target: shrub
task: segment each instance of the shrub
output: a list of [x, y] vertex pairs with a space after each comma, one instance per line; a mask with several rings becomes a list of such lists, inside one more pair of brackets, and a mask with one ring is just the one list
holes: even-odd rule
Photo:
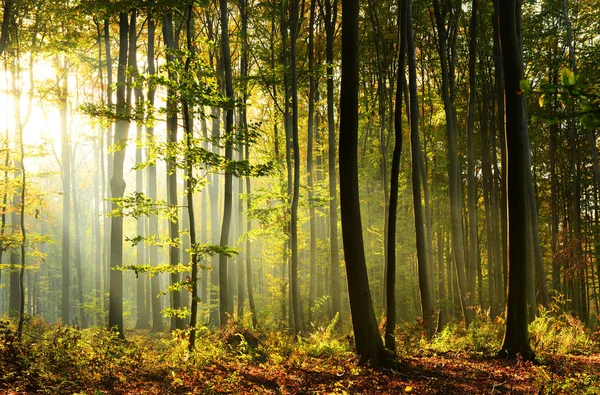
[[591, 335], [582, 322], [568, 313], [560, 313], [552, 309], [547, 309], [541, 308], [538, 316], [529, 326], [532, 346], [536, 352], [544, 352], [554, 354], [591, 354], [597, 346], [591, 338]]

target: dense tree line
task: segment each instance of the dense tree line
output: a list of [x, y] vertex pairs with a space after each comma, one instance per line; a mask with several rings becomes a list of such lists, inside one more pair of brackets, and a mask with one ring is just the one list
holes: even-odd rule
[[432, 336], [452, 319], [469, 324], [476, 314], [506, 315], [506, 336], [500, 355], [534, 357], [528, 344], [527, 324], [553, 302], [591, 326], [598, 323], [600, 275], [599, 170], [595, 129], [600, 125], [596, 87], [600, 77], [594, 63], [599, 49], [597, 8], [592, 0], [488, 1], [479, 0], [289, 1], [32, 1], [4, 0], [0, 36], [5, 133], [1, 140], [0, 310], [22, 322], [27, 315], [40, 314], [53, 323], [108, 326], [123, 336], [127, 327], [163, 331], [169, 317], [171, 330], [189, 329], [192, 348], [199, 323], [222, 328], [230, 320], [302, 334], [335, 319], [342, 331], [351, 321], [358, 355], [367, 362], [386, 365], [384, 346], [393, 351], [395, 324], [420, 318], [427, 336]]

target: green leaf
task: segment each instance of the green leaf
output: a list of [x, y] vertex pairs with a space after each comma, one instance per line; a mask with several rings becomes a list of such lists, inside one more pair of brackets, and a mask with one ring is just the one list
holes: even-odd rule
[[571, 86], [575, 85], [576, 81], [576, 79], [575, 75], [573, 71], [565, 67], [562, 71], [562, 77], [563, 85], [567, 86]]
[[520, 90], [523, 91], [519, 93], [519, 94], [531, 92], [531, 85], [529, 81], [524, 79], [520, 81]]

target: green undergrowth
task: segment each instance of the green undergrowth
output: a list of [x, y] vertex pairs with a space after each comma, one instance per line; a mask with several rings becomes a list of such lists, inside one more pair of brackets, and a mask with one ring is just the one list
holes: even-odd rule
[[[48, 324], [40, 318], [30, 318], [26, 323], [22, 341], [17, 341], [16, 328], [6, 320], [0, 323], [0, 393], [8, 389], [17, 393], [86, 393], [101, 394], [126, 393], [137, 388], [145, 388], [139, 393], [218, 393], [232, 391], [241, 384], [275, 389], [287, 380], [293, 384], [297, 381], [280, 378], [292, 372], [320, 372], [325, 378], [346, 374], [362, 374], [363, 368], [357, 365], [351, 334], [340, 328], [337, 318], [303, 336], [293, 336], [286, 332], [250, 329], [232, 321], [224, 329], [216, 331], [205, 327], [198, 327], [196, 346], [192, 353], [188, 349], [188, 331], [176, 331], [156, 334], [146, 331], [127, 331], [125, 340], [119, 339], [116, 333], [99, 327], [84, 329]], [[564, 391], [578, 391], [582, 385], [598, 389], [600, 377], [591, 371], [573, 369], [572, 374], [556, 375], [560, 368], [549, 368], [558, 358], [598, 358], [598, 335], [570, 315], [550, 310], [541, 310], [539, 315], [530, 325], [531, 344], [541, 363], [534, 368], [534, 379], [540, 388]], [[468, 329], [460, 322], [450, 322], [431, 339], [427, 339], [419, 322], [398, 324], [396, 334], [398, 360], [423, 357], [474, 358], [494, 356], [501, 346], [504, 324], [503, 318], [492, 318], [484, 311], [474, 311], [474, 317]]]
[[94, 389], [95, 393], [113, 393], [118, 388], [134, 388], [150, 381], [158, 381], [162, 387], [159, 391], [174, 391], [190, 382], [203, 382], [209, 392], [211, 388], [210, 374], [219, 374], [215, 369], [223, 369], [229, 375], [239, 367], [260, 367], [275, 372], [283, 370], [301, 368], [315, 359], [323, 367], [338, 365], [354, 358], [349, 342], [336, 333], [337, 320], [305, 337], [295, 337], [283, 332], [252, 330], [231, 322], [224, 330], [214, 331], [202, 326], [197, 331], [196, 347], [192, 353], [188, 349], [188, 331], [178, 331], [157, 334], [146, 331], [127, 331], [125, 340], [119, 339], [116, 333], [99, 327], [83, 329], [59, 325], [49, 325], [39, 318], [27, 320], [22, 342], [18, 342], [14, 325], [4, 320], [0, 326], [0, 388], [26, 392], [59, 393], [78, 393]]
[[[398, 327], [396, 334], [398, 353], [402, 356], [408, 356], [434, 354], [461, 353], [476, 356], [494, 356], [501, 347], [504, 333], [505, 320], [500, 316], [491, 319], [488, 311], [476, 309], [473, 315], [473, 319], [469, 326], [465, 327], [464, 322], [451, 321], [430, 339], [427, 339], [419, 321], [413, 324], [401, 323]], [[530, 343], [535, 353], [541, 356], [546, 355], [588, 355], [600, 353], [600, 334], [587, 327], [578, 319], [567, 313], [554, 309], [548, 309], [540, 308], [538, 315], [529, 326]]]

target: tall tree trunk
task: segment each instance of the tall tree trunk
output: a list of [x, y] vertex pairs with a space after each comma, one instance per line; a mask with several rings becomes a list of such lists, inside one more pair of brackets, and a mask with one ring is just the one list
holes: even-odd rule
[[[174, 241], [179, 239], [178, 203], [177, 182], [177, 173], [176, 166], [173, 160], [167, 160], [167, 204], [175, 214], [169, 220], [169, 238]], [[177, 113], [176, 92], [170, 87], [167, 93], [167, 141], [174, 146], [177, 144], [177, 130], [178, 120]], [[166, 58], [168, 64], [174, 64], [175, 60], [173, 52], [178, 49], [177, 38], [173, 31], [173, 26], [172, 13], [168, 13], [164, 18], [163, 27], [163, 33], [165, 45], [167, 49]], [[180, 263], [180, 247], [170, 242], [169, 249], [169, 264], [173, 267]], [[180, 290], [173, 290], [171, 293], [172, 308], [179, 311], [182, 307]], [[184, 329], [184, 324], [183, 319], [178, 316], [171, 316], [171, 330], [180, 329]], [[171, 286], [180, 282], [180, 274], [176, 272], [170, 274], [170, 280]], [[174, 82], [177, 78], [176, 73], [169, 68], [169, 80]]]
[[429, 270], [424, 223], [424, 218], [422, 210], [421, 183], [421, 167], [419, 132], [419, 109], [417, 89], [417, 81], [415, 48], [413, 32], [412, 7], [412, 0], [408, 0], [407, 9], [407, 40], [409, 75], [410, 105], [409, 111], [410, 119], [411, 156], [412, 168], [412, 182], [415, 228], [417, 249], [418, 269], [419, 286], [421, 298], [421, 305], [424, 325], [428, 335], [432, 336], [434, 332], [434, 324], [433, 319], [434, 305], [432, 287], [432, 278]]
[[342, 4], [342, 76], [340, 100], [340, 137], [339, 150], [340, 172], [340, 193], [342, 228], [350, 304], [356, 347], [360, 360], [376, 366], [387, 366], [387, 359], [381, 337], [379, 333], [373, 308], [366, 267], [364, 246], [363, 242], [359, 198], [357, 149], [358, 137], [358, 89], [359, 83], [358, 30], [359, 2], [355, 0], [345, 0]]
[[[96, 302], [100, 302], [102, 297], [102, 277], [101, 252], [102, 244], [100, 228], [100, 216], [102, 212], [100, 205], [100, 161], [100, 145], [102, 144], [102, 140], [98, 140], [94, 142], [94, 160], [95, 168], [94, 173], [93, 192], [94, 196], [93, 227], [92, 238], [94, 246], [93, 249], [93, 274], [95, 281], [94, 285], [95, 289], [94, 297]], [[95, 325], [99, 326], [103, 325], [103, 320], [102, 315], [98, 309], [95, 318]], [[102, 134], [102, 130], [98, 130], [100, 136]]]
[[334, 111], [334, 73], [333, 64], [334, 38], [336, 26], [338, 1], [325, 0], [326, 59], [327, 69], [327, 79], [326, 83], [327, 95], [328, 148], [328, 165], [329, 187], [329, 218], [331, 285], [332, 314], [341, 314], [341, 294], [339, 266], [340, 265], [338, 239], [337, 189], [336, 154], [335, 120]]
[[[193, 141], [193, 114], [187, 99], [182, 99], [185, 140], [186, 147], [185, 190], [186, 202], [188, 218], [190, 252], [189, 257], [191, 261], [191, 311], [189, 325], [190, 330], [189, 341], [189, 350], [193, 351], [195, 344], [196, 330], [198, 311], [198, 258], [195, 215], [194, 204], [194, 190], [197, 184], [197, 180], [193, 172], [194, 168], [193, 158], [191, 157], [194, 144]], [[191, 2], [186, 9], [186, 42], [188, 54], [187, 54], [184, 67], [186, 74], [190, 72], [191, 61], [195, 56], [195, 50], [192, 42], [192, 38], [194, 33], [193, 26], [193, 5]]]
[[[124, 338], [123, 317], [123, 282], [122, 271], [116, 269], [123, 266], [123, 216], [111, 216], [110, 271], [109, 316], [108, 327], [118, 332], [120, 338]], [[123, 176], [124, 171], [125, 147], [120, 146], [128, 140], [128, 122], [124, 120], [119, 120], [116, 125], [113, 145], [120, 148], [113, 153], [113, 173], [110, 181], [111, 197], [115, 199], [123, 198], [126, 185]], [[123, 116], [128, 113], [125, 98], [125, 82], [127, 65], [128, 45], [128, 13], [120, 12], [119, 33], [120, 31], [117, 89], [117, 114]], [[119, 209], [117, 202], [113, 200], [112, 207], [113, 211]]]
[[[500, 216], [500, 224], [501, 232], [500, 236], [502, 253], [502, 264], [503, 282], [502, 303], [506, 297], [508, 278], [508, 234], [507, 189], [506, 185], [507, 179], [507, 159], [505, 135], [505, 128], [504, 75], [500, 44], [499, 16], [500, 10], [500, 0], [494, 0], [494, 13], [492, 22], [494, 39], [493, 43], [494, 55], [494, 68], [495, 74], [497, 114], [496, 123], [497, 131], [500, 138], [500, 153], [501, 158], [500, 179], [500, 194], [499, 198]], [[495, 170], [498, 170], [496, 165]]]
[[[467, 292], [470, 296], [472, 302], [474, 299], [476, 272], [478, 266], [479, 256], [478, 230], [477, 217], [477, 193], [475, 175], [475, 139], [474, 135], [475, 123], [476, 77], [477, 39], [477, 14], [478, 0], [473, 0], [471, 12], [469, 47], [469, 91], [468, 108], [467, 131], [467, 158], [468, 168], [467, 172], [468, 182], [468, 197], [469, 247], [467, 263]], [[480, 299], [479, 303], [482, 304]]]
[[25, 214], [26, 190], [27, 184], [25, 166], [24, 161], [25, 159], [23, 133], [23, 126], [20, 120], [20, 113], [19, 115], [19, 125], [18, 129], [20, 154], [20, 161], [16, 167], [20, 173], [21, 182], [20, 205], [19, 216], [20, 222], [19, 224], [21, 236], [20, 245], [20, 259], [19, 282], [19, 289], [20, 293], [19, 304], [19, 318], [17, 332], [18, 340], [21, 342], [25, 317], [25, 293], [24, 276], [26, 265], [26, 251], [27, 235], [25, 225]]
[[[233, 152], [232, 140], [233, 132], [233, 99], [232, 68], [229, 41], [227, 0], [220, 0], [221, 42], [221, 52], [225, 78], [225, 96], [227, 100], [225, 127], [225, 156], [226, 160], [233, 160]], [[225, 326], [230, 313], [228, 299], [228, 257], [224, 254], [219, 255], [219, 279], [220, 313], [219, 315], [221, 327]], [[232, 174], [230, 170], [226, 170], [225, 174], [224, 193], [223, 219], [220, 240], [220, 245], [225, 246], [229, 244], [232, 204]]]
[[[130, 73], [129, 78], [128, 95], [127, 97], [128, 105], [131, 109], [133, 99], [131, 91], [133, 85], [136, 114], [144, 115], [144, 100], [142, 88], [140, 84], [135, 83], [139, 75], [137, 63], [137, 32], [136, 27], [137, 11], [133, 10], [130, 17], [129, 46], [128, 60]], [[149, 327], [149, 316], [146, 304], [145, 285], [146, 280], [145, 276], [137, 276], [136, 281], [136, 329], [145, 329]], [[140, 120], [136, 120], [136, 144], [135, 159], [137, 163], [141, 163], [143, 159], [142, 149], [143, 137], [143, 122]], [[145, 256], [145, 243], [138, 243], [136, 247], [136, 265], [143, 265], [146, 263]], [[140, 193], [143, 193], [143, 170], [136, 170], [136, 185], [135, 190]], [[144, 235], [146, 217], [142, 216], [136, 219], [137, 233], [140, 237]]]
[[292, 109], [292, 133], [293, 155], [293, 189], [291, 211], [291, 256], [290, 289], [292, 299], [294, 326], [294, 333], [299, 333], [303, 331], [302, 317], [300, 307], [300, 299], [298, 279], [298, 266], [299, 262], [298, 253], [298, 208], [300, 189], [300, 166], [299, 135], [298, 124], [299, 120], [298, 107], [298, 82], [297, 59], [297, 39], [300, 25], [299, 16], [299, 7], [298, 0], [292, 0], [292, 11], [290, 27], [291, 32], [290, 36], [291, 54], [290, 52], [291, 64], [291, 87]]
[[[161, 314], [161, 308], [159, 296], [160, 292], [160, 285], [159, 276], [152, 276], [150, 282], [151, 294], [152, 328], [152, 332], [161, 332], [163, 329], [163, 322]], [[149, 12], [148, 19], [148, 46], [147, 53], [148, 73], [151, 77], [156, 73], [154, 56], [155, 34], [156, 28], [154, 15]], [[155, 205], [157, 200], [157, 172], [156, 165], [150, 165], [148, 168], [148, 196]], [[148, 251], [150, 266], [155, 267], [158, 265], [158, 248], [154, 243], [150, 243]], [[149, 229], [148, 236], [154, 232], [158, 232], [158, 219], [156, 214], [151, 213], [148, 218], [149, 224]], [[155, 88], [150, 83], [147, 93], [148, 102], [150, 110], [154, 108], [155, 94]], [[146, 128], [147, 136], [147, 144], [150, 148], [154, 143], [154, 128], [151, 124]], [[150, 151], [149, 147], [146, 152], [146, 156], [149, 157]]]
[[[105, 285], [104, 295], [110, 295], [110, 272], [111, 228], [112, 222], [107, 215], [112, 209], [111, 204], [108, 198], [110, 198], [110, 180], [113, 175], [113, 170], [114, 160], [112, 151], [112, 147], [114, 140], [113, 130], [116, 125], [112, 125], [106, 128], [106, 137], [104, 149], [106, 150], [106, 158], [107, 164], [105, 178], [103, 174], [103, 192], [105, 201], [103, 217], [108, 219], [104, 222], [104, 239], [103, 258]], [[107, 98], [106, 102], [110, 109], [113, 105], [113, 72], [112, 65], [113, 61], [111, 53], [109, 24], [110, 25], [109, 19], [105, 19], [103, 24], [105, 53], [107, 68], [107, 83], [106, 88]], [[109, 312], [109, 297], [104, 297], [104, 311]], [[100, 157], [104, 159], [102, 152]]]
[[400, 0], [398, 6], [398, 22], [400, 45], [398, 59], [398, 71], [396, 89], [394, 135], [395, 139], [392, 160], [390, 185], [389, 217], [387, 222], [388, 226], [388, 237], [386, 247], [387, 252], [386, 275], [386, 309], [385, 348], [393, 352], [395, 350], [395, 338], [394, 334], [396, 325], [396, 294], [395, 290], [396, 282], [396, 226], [399, 186], [399, 175], [400, 159], [402, 151], [402, 94], [404, 86], [405, 76], [405, 62], [406, 48], [407, 24], [406, 0]]
[[526, 290], [527, 286], [527, 244], [528, 221], [522, 221], [526, 218], [527, 200], [527, 139], [526, 98], [521, 93], [520, 82], [523, 78], [523, 66], [522, 51], [519, 41], [520, 34], [517, 11], [520, 7], [520, 0], [511, 0], [503, 2], [499, 15], [499, 21], [504, 77], [506, 115], [507, 171], [508, 177], [507, 182], [509, 238], [509, 255], [508, 292], [505, 335], [499, 356], [514, 358], [519, 354], [526, 360], [534, 359], [535, 355], [529, 345]]
[[81, 221], [78, 201], [76, 183], [76, 177], [74, 163], [71, 162], [67, 165], [72, 167], [70, 173], [72, 176], [72, 183], [71, 181], [72, 188], [71, 192], [75, 230], [75, 245], [74, 249], [75, 257], [75, 265], [77, 277], [77, 292], [79, 308], [79, 325], [83, 328], [87, 328], [87, 319], [84, 308], [83, 270], [83, 261], [84, 255], [81, 250]]
[[307, 179], [309, 210], [309, 229], [310, 233], [309, 248], [309, 289], [308, 312], [308, 326], [314, 325], [313, 309], [317, 293], [317, 222], [315, 206], [313, 202], [314, 196], [314, 170], [313, 161], [315, 107], [316, 86], [315, 69], [315, 58], [314, 43], [316, 11], [316, 0], [311, 0], [310, 5], [310, 14], [308, 46], [309, 91], [308, 98], [307, 143]]
[[434, 0], [434, 10], [437, 28], [439, 43], [438, 49], [442, 72], [442, 96], [446, 115], [448, 147], [448, 171], [451, 227], [452, 245], [458, 281], [458, 288], [463, 316], [467, 325], [470, 323], [472, 313], [470, 309], [472, 302], [472, 296], [468, 292], [465, 270], [464, 234], [461, 214], [462, 210], [461, 171], [457, 152], [457, 130], [452, 98], [449, 65], [447, 55], [447, 45], [445, 21], [440, 9], [439, 0]]
[[68, 89], [68, 76], [66, 71], [68, 67], [64, 59], [64, 64], [59, 65], [65, 70], [61, 76], [62, 81], [59, 81], [60, 91], [59, 109], [61, 133], [61, 158], [63, 191], [62, 214], [62, 306], [61, 313], [63, 324], [70, 325], [70, 295], [71, 275], [70, 266], [71, 262], [70, 253], [70, 238], [71, 172], [71, 150], [70, 137], [68, 131], [67, 111]]

